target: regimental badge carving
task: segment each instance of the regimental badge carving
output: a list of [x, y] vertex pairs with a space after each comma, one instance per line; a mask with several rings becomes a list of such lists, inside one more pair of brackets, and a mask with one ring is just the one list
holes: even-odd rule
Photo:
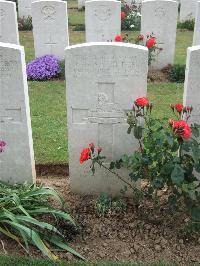
[[163, 7], [159, 7], [155, 9], [155, 16], [160, 18], [164, 17], [166, 13], [165, 12], [164, 8]]
[[95, 9], [94, 14], [99, 20], [104, 21], [108, 20], [111, 16], [111, 9], [109, 8], [104, 5], [101, 5], [97, 8], [99, 9]]
[[56, 11], [54, 7], [52, 6], [44, 6], [41, 10], [41, 12], [44, 16], [44, 20], [54, 20], [55, 18]]

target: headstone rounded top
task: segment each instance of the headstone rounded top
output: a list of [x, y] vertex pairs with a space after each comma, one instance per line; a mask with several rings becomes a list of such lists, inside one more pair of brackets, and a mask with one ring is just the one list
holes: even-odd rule
[[114, 42], [91, 42], [89, 43], [85, 43], [73, 45], [70, 46], [65, 48], [65, 50], [69, 50], [77, 48], [89, 47], [93, 47], [97, 46], [104, 47], [104, 46], [106, 47], [110, 46], [108, 47], [120, 47], [133, 48], [143, 50], [148, 52], [148, 48], [141, 45], [132, 44], [130, 43]]

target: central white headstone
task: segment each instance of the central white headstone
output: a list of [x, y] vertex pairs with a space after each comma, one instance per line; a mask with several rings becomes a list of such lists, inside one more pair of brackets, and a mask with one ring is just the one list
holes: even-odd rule
[[86, 37], [86, 41], [89, 42], [101, 42], [114, 41], [116, 35], [122, 34], [121, 33], [121, 2], [116, 0], [93, 0], [89, 1], [86, 1], [85, 6], [85, 19]]
[[55, 0], [47, 0], [45, 1], [36, 1], [32, 3], [32, 10], [33, 28], [35, 55], [37, 57], [45, 55], [55, 55], [60, 59], [64, 59], [64, 49], [69, 45], [68, 30], [67, 2], [63, 1]]
[[[87, 162], [83, 165], [79, 164], [80, 151], [90, 143], [94, 143], [103, 148], [102, 152], [107, 158], [105, 163], [108, 167], [111, 161], [118, 159], [125, 153], [131, 153], [138, 148], [138, 143], [133, 136], [127, 134], [126, 112], [131, 110], [135, 99], [146, 95], [147, 91], [148, 51], [146, 47], [120, 43], [91, 43], [72, 46], [66, 49], [66, 77], [68, 121], [69, 164], [70, 170], [70, 180], [72, 191], [84, 194], [93, 194], [101, 192], [107, 192], [113, 194], [118, 194], [123, 186], [121, 182], [111, 174], [97, 167], [95, 176], [93, 176]], [[121, 173], [126, 176], [127, 173]]]
[[198, 1], [197, 4], [196, 8], [197, 7], [196, 13], [195, 26], [194, 30], [193, 43], [194, 47], [196, 45], [200, 45], [200, 1]]
[[191, 105], [194, 109], [192, 113], [192, 116], [190, 120], [192, 123], [196, 123], [200, 124], [200, 46], [194, 46], [188, 48], [187, 56], [186, 71], [186, 75], [184, 89], [184, 105]]
[[19, 44], [19, 40], [18, 27], [17, 19], [16, 4], [13, 2], [4, 1], [0, 0], [0, 42], [2, 42], [14, 44]]
[[12, 183], [22, 183], [26, 181], [30, 183], [35, 182], [35, 170], [33, 149], [31, 125], [29, 105], [28, 87], [27, 82], [26, 71], [25, 56], [23, 47], [4, 43], [0, 43], [0, 139], [5, 141], [7, 145], [4, 152], [0, 154], [0, 180], [6, 181]]
[[177, 22], [178, 14], [178, 4], [176, 1], [166, 0], [144, 0], [142, 6], [142, 14], [141, 29], [141, 33], [145, 36], [152, 33], [154, 34], [157, 40], [157, 46], [163, 49], [162, 52], [158, 53], [158, 56], [156, 56], [156, 60], [152, 64], [152, 68], [157, 69], [161, 69], [165, 67], [169, 64], [173, 64], [175, 51], [176, 33]]

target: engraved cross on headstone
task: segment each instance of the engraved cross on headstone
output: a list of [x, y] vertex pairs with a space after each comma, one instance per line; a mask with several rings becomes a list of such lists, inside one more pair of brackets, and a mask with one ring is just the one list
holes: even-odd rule
[[50, 46], [50, 52], [47, 53], [53, 54], [53, 45], [54, 47], [57, 43], [53, 41], [52, 40], [52, 36], [49, 36], [49, 40], [45, 43], [44, 44], [48, 46], [49, 48]]
[[98, 82], [98, 101], [97, 105], [95, 109], [78, 109], [72, 108], [73, 124], [85, 124], [89, 123], [94, 124], [98, 124], [98, 146], [102, 147], [109, 163], [113, 158], [114, 130], [114, 125], [119, 124], [126, 123], [126, 112], [129, 110], [123, 110], [118, 103], [115, 102], [114, 92], [115, 84], [114, 82]]

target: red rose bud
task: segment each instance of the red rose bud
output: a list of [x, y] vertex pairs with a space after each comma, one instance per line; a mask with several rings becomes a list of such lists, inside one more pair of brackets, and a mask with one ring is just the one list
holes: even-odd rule
[[192, 132], [190, 127], [185, 121], [181, 120], [179, 121], [173, 121], [172, 127], [175, 134], [179, 137], [183, 139], [188, 139], [192, 136], [191, 135]]
[[149, 105], [149, 101], [148, 98], [144, 97], [140, 98], [139, 98], [135, 100], [135, 105], [139, 106], [140, 107], [144, 107], [148, 105]]
[[146, 45], [148, 49], [151, 49], [154, 45], [155, 47], [156, 41], [155, 37], [151, 37], [148, 41], [147, 39]]
[[90, 143], [89, 146], [93, 154], [95, 147], [94, 143]]
[[177, 104], [176, 103], [175, 108], [178, 113], [181, 113], [183, 110], [184, 106], [181, 104]]
[[91, 152], [90, 148], [84, 148], [81, 153], [80, 156], [80, 164], [84, 164], [83, 163], [91, 158]]
[[144, 39], [144, 35], [141, 34], [138, 36], [138, 40], [143, 41]]
[[122, 11], [121, 14], [121, 19], [124, 20], [126, 16], [126, 13]]
[[122, 42], [122, 36], [120, 35], [116, 35], [115, 38], [115, 42]]
[[99, 155], [102, 151], [102, 148], [100, 147], [97, 148], [98, 153]]

